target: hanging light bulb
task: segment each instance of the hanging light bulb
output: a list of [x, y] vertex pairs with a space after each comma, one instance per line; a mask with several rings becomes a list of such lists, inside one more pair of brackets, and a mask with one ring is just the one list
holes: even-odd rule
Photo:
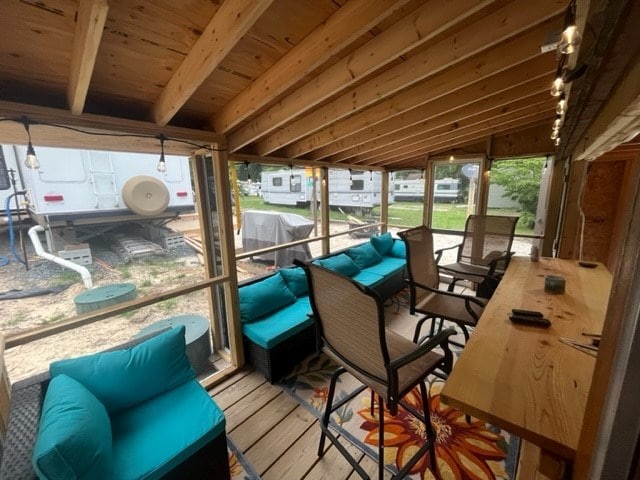
[[449, 160], [450, 163], [454, 161], [455, 159], [454, 155], [452, 155], [454, 154], [450, 155]]
[[552, 126], [553, 130], [559, 130], [561, 127], [562, 123], [562, 119], [558, 116], [554, 121]]
[[565, 85], [562, 75], [558, 75], [554, 81], [553, 80], [552, 86], [550, 92], [553, 97], [560, 97], [564, 91]]
[[556, 137], [558, 138], [555, 138], [554, 142], [555, 146], [559, 146], [561, 140], [559, 136]]
[[293, 166], [294, 165], [290, 164], [290, 184], [291, 186], [295, 186], [295, 178], [293, 172]]
[[550, 137], [552, 140], [556, 140], [559, 136], [559, 129], [553, 129]]
[[575, 24], [573, 24], [566, 27], [562, 34], [561, 39], [559, 45], [560, 52], [563, 54], [570, 54], [574, 52], [581, 42], [581, 36], [577, 27]]
[[556, 113], [559, 115], [564, 115], [566, 112], [567, 102], [565, 97], [563, 93], [560, 97], [560, 98], [556, 107]]
[[29, 126], [29, 120], [25, 115], [22, 119], [24, 127], [28, 135], [28, 142], [27, 151], [25, 159], [25, 166], [30, 169], [38, 169], [40, 165], [39, 164], [34, 148], [32, 144], [31, 136]]
[[373, 174], [372, 170], [369, 170], [370, 174], [370, 181], [373, 182]]
[[163, 134], [160, 134], [158, 138], [159, 138], [161, 147], [161, 153], [156, 167], [158, 172], [163, 173], [167, 172], [166, 171], [166, 165], [164, 151], [164, 144], [165, 138]]
[[353, 186], [352, 169], [349, 169], [349, 176], [350, 186]]

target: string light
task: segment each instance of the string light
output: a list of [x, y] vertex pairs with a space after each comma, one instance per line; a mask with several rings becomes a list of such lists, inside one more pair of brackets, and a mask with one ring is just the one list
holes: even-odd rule
[[40, 165], [39, 164], [32, 142], [29, 125], [29, 119], [25, 116], [22, 117], [22, 122], [27, 133], [28, 137], [28, 143], [26, 156], [25, 161], [25, 166], [30, 169], [38, 169]]
[[559, 115], [564, 115], [566, 112], [567, 102], [564, 94], [562, 94], [557, 104], [556, 109], [556, 113]]
[[567, 55], [574, 53], [576, 49], [581, 43], [581, 36], [576, 24], [575, 14], [576, 12], [576, 4], [575, 0], [569, 4], [565, 18], [565, 28], [562, 33], [560, 42], [558, 46], [559, 50], [562, 54]]
[[159, 138], [160, 141], [161, 151], [160, 157], [156, 167], [158, 172], [163, 173], [165, 173], [167, 169], [166, 166], [164, 151], [164, 144], [165, 138], [163, 134], [160, 134], [158, 138]]

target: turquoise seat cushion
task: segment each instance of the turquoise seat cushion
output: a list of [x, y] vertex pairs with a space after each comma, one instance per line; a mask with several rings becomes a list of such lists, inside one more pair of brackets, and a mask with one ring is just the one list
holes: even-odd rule
[[296, 296], [288, 287], [282, 275], [275, 274], [262, 280], [246, 285], [241, 286], [238, 290], [241, 321], [244, 323], [256, 321], [258, 319], [264, 317], [277, 310], [296, 301]]
[[349, 277], [353, 276], [360, 272], [360, 269], [356, 263], [345, 253], [340, 253], [340, 254], [317, 260], [320, 264], [323, 267]]
[[404, 241], [399, 239], [394, 239], [394, 242], [392, 247], [390, 251], [390, 255], [399, 258], [406, 258], [406, 249]]
[[130, 348], [54, 362], [49, 366], [52, 379], [62, 374], [70, 376], [86, 387], [105, 407], [109, 415], [116, 413], [146, 401], [183, 383], [196, 377], [185, 351], [185, 325], [180, 325], [173, 328]]
[[296, 297], [306, 296], [308, 293], [308, 287], [307, 278], [304, 270], [300, 267], [295, 267], [293, 268], [281, 268], [279, 271], [283, 278], [288, 288], [293, 292]]
[[364, 271], [378, 275], [385, 276], [396, 272], [403, 269], [406, 264], [406, 260], [402, 258], [387, 256], [386, 255], [381, 262], [375, 265], [369, 267]]
[[106, 409], [96, 397], [80, 383], [67, 375], [59, 375], [51, 380], [45, 396], [32, 461], [34, 467], [40, 479], [96, 480], [112, 478], [112, 428]]
[[366, 243], [359, 246], [351, 248], [347, 251], [347, 253], [361, 270], [363, 269], [376, 264], [382, 261], [382, 257], [377, 251], [371, 243]]
[[368, 271], [362, 271], [356, 275], [352, 277], [352, 279], [366, 286], [370, 287], [374, 287], [378, 284], [384, 281], [384, 277]]
[[370, 237], [370, 241], [373, 246], [382, 257], [388, 254], [393, 246], [394, 241], [390, 233], [386, 232], [385, 234]]
[[271, 315], [252, 323], [242, 324], [243, 334], [254, 343], [266, 349], [269, 349], [313, 324], [314, 320], [310, 316], [312, 313], [309, 296], [298, 298], [294, 304], [287, 306]]
[[113, 478], [121, 480], [138, 479], [156, 479], [166, 474], [217, 436], [225, 434], [225, 419], [222, 411], [197, 380], [191, 380], [144, 403], [122, 412], [112, 418], [113, 442]]

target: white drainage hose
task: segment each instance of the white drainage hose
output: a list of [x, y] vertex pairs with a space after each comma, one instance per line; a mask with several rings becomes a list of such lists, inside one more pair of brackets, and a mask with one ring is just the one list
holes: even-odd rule
[[84, 267], [62, 258], [51, 254], [44, 250], [38, 236], [38, 232], [45, 231], [44, 227], [37, 225], [29, 229], [28, 234], [35, 249], [37, 255], [43, 258], [75, 271], [81, 275], [84, 284], [87, 289], [92, 288], [92, 280], [90, 272]]

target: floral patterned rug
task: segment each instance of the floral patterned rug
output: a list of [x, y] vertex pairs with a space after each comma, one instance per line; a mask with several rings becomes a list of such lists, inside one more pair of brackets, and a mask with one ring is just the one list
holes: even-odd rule
[[[416, 463], [409, 473], [411, 479], [514, 479], [519, 442], [518, 438], [498, 428], [471, 417], [469, 423], [461, 411], [449, 407], [440, 401], [440, 392], [444, 384], [442, 380], [430, 376], [429, 385], [431, 420], [437, 435], [436, 444], [437, 474], [426, 455]], [[291, 375], [284, 379], [280, 386], [317, 417], [321, 416], [326, 403], [330, 378], [337, 367], [329, 358], [321, 354], [309, 358], [299, 365]], [[371, 395], [369, 390], [365, 390], [333, 414], [332, 423], [335, 430], [346, 437], [366, 454], [377, 460], [378, 424], [377, 418], [371, 415]], [[426, 437], [424, 425], [400, 406], [397, 416], [393, 417], [385, 409], [385, 465], [388, 470], [395, 473], [404, 463], [423, 443]], [[335, 401], [345, 397], [360, 385], [350, 374], [343, 374], [337, 385]], [[405, 402], [422, 412], [419, 388], [405, 397]]]

